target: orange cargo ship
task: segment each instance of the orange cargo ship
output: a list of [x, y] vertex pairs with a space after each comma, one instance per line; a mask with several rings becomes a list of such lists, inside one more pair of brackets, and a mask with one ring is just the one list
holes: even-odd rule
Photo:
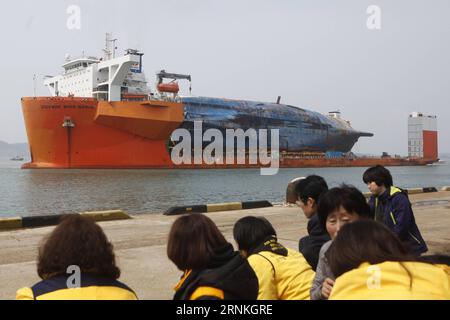
[[[162, 72], [158, 74], [158, 93], [154, 94], [148, 89], [142, 69], [142, 53], [129, 49], [124, 57], [115, 58], [113, 40], [107, 35], [104, 60], [93, 57], [67, 58], [64, 66], [65, 72], [61, 75], [48, 78], [45, 82], [53, 97], [32, 97], [22, 98], [22, 109], [30, 148], [31, 162], [24, 165], [25, 169], [44, 168], [250, 168], [262, 167], [260, 163], [253, 164], [247, 159], [244, 164], [238, 164], [236, 160], [223, 164], [215, 163], [211, 165], [204, 163], [174, 165], [170, 153], [171, 135], [175, 129], [184, 128], [193, 132], [192, 122], [203, 119], [210, 129], [239, 128], [246, 129], [254, 125], [260, 128], [280, 127], [281, 152], [278, 163], [281, 168], [314, 167], [366, 167], [378, 164], [392, 166], [426, 165], [437, 161], [437, 135], [427, 132], [426, 138], [433, 141], [433, 147], [420, 157], [409, 158], [387, 157], [376, 158], [364, 157], [327, 157], [327, 151], [348, 153], [360, 137], [373, 135], [353, 130], [348, 122], [341, 119], [338, 112], [329, 117], [310, 111], [286, 105], [210, 98], [182, 98], [178, 96], [179, 87], [175, 80], [182, 79], [191, 80], [190, 76]], [[171, 83], [163, 83], [163, 79], [173, 79]]]

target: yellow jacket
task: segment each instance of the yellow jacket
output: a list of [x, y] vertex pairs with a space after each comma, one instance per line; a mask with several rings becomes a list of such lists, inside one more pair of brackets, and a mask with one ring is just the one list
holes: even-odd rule
[[288, 252], [287, 256], [280, 255], [269, 251], [262, 251], [256, 254], [253, 254], [248, 257], [248, 261], [257, 275], [259, 287], [258, 300], [310, 300], [310, 291], [315, 274], [311, 267], [301, 253], [287, 248]]
[[[418, 262], [385, 262], [375, 265], [371, 265], [367, 263], [363, 263], [359, 268], [349, 271], [337, 278], [329, 300], [425, 300], [450, 299], [450, 274], [447, 266], [441, 266]], [[406, 268], [412, 276], [409, 276], [405, 268]]]
[[16, 294], [16, 300], [137, 300], [136, 294], [128, 287], [119, 281], [109, 279], [93, 277], [82, 275], [81, 288], [67, 288], [67, 277], [63, 276], [57, 276], [40, 282], [30, 288], [23, 288], [18, 290]]

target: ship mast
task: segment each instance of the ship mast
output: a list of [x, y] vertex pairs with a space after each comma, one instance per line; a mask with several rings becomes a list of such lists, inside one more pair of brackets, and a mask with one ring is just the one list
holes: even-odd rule
[[105, 49], [103, 49], [103, 50], [105, 54], [105, 61], [110, 60], [115, 58], [115, 54], [116, 48], [117, 50], [116, 43], [117, 39], [112, 39], [112, 34], [110, 33], [106, 33], [105, 45]]

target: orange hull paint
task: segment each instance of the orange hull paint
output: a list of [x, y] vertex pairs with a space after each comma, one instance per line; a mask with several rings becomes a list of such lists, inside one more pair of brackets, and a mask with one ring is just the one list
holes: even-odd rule
[[437, 131], [428, 131], [424, 130], [423, 133], [423, 153], [424, 157], [429, 158], [437, 158], [438, 156], [438, 135]]
[[[139, 102], [120, 102], [116, 103], [100, 102], [94, 99], [74, 98], [22, 98], [22, 106], [32, 160], [23, 168], [124, 168], [163, 167], [172, 165], [166, 146], [166, 142], [172, 131], [180, 125], [184, 118], [182, 105], [178, 103], [155, 101]], [[65, 119], [69, 119], [75, 124], [73, 128], [62, 127]]]
[[[179, 103], [158, 101], [142, 101], [100, 102], [91, 98], [43, 98], [22, 98], [22, 107], [32, 160], [22, 167], [27, 169], [38, 168], [154, 168], [178, 168], [182, 169], [193, 168], [209, 169], [228, 168], [259, 168], [261, 165], [239, 164], [209, 164], [173, 165], [166, 144], [172, 133], [184, 120], [183, 106]], [[367, 167], [379, 164], [386, 166], [401, 166], [424, 165], [436, 162], [436, 159], [375, 158], [360, 158], [352, 159], [344, 158], [328, 159], [324, 158], [286, 157], [280, 160], [280, 168], [335, 167]]]

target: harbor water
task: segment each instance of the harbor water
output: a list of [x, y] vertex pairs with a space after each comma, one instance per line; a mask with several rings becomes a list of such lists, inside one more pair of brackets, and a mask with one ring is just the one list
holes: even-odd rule
[[[352, 184], [364, 192], [368, 190], [362, 180], [362, 175], [366, 168], [334, 168], [282, 169], [275, 176], [260, 176], [260, 169], [176, 170], [20, 170], [21, 162], [0, 159], [0, 217], [46, 215], [101, 210], [122, 209], [131, 214], [160, 213], [172, 206], [259, 200], [268, 200], [275, 203], [283, 203], [287, 185], [293, 178], [314, 174], [322, 175], [332, 187], [343, 183]], [[393, 175], [395, 184], [403, 188], [426, 187], [432, 186], [439, 187], [450, 185], [450, 160], [441, 164], [419, 167], [389, 167]]]

